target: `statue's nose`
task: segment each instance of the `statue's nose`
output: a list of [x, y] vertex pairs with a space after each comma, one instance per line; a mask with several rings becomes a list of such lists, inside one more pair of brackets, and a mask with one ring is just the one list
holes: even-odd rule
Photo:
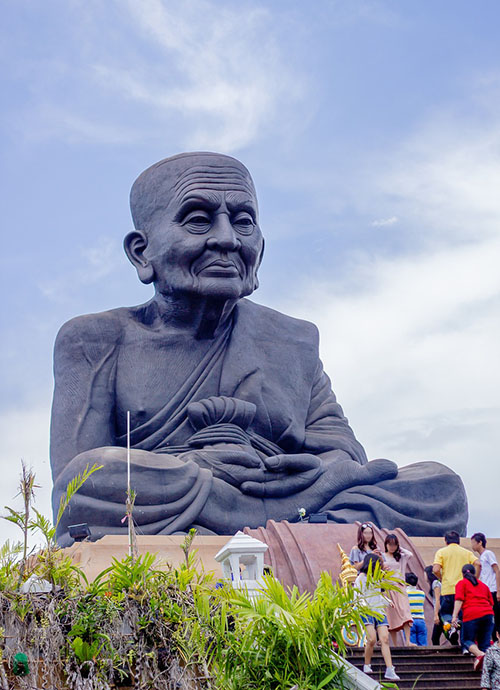
[[221, 213], [217, 215], [209, 237], [206, 244], [209, 248], [213, 249], [218, 248], [225, 251], [235, 251], [241, 246], [241, 242], [234, 229], [227, 214]]

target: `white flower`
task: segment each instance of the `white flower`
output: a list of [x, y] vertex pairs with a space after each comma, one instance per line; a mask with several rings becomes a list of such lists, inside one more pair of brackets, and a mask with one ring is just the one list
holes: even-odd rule
[[306, 511], [304, 507], [298, 509], [298, 513], [300, 517], [300, 518], [304, 518], [306, 514]]

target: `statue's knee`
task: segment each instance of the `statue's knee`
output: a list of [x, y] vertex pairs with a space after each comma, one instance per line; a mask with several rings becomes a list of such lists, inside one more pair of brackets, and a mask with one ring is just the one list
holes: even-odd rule
[[126, 461], [126, 449], [122, 447], [111, 446], [107, 447], [101, 447], [83, 452], [78, 455], [72, 460], [71, 464], [77, 465], [83, 467], [87, 466], [91, 467], [94, 465], [106, 465], [118, 461]]
[[65, 486], [76, 476], [83, 473], [87, 467], [89, 469], [94, 466], [103, 467], [100, 472], [105, 470], [118, 462], [126, 462], [126, 449], [118, 447], [103, 447], [86, 451], [77, 455], [69, 462], [58, 476], [55, 485], [60, 488]]
[[365, 471], [367, 474], [370, 481], [377, 482], [389, 479], [394, 479], [398, 474], [398, 466], [393, 461], [385, 459], [375, 459], [363, 466]]

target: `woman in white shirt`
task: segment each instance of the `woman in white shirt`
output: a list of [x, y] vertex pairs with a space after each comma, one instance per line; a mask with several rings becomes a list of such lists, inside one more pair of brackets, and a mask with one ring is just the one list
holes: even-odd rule
[[374, 553], [369, 553], [364, 557], [359, 574], [353, 586], [360, 591], [365, 604], [381, 616], [361, 616], [366, 628], [366, 637], [363, 672], [368, 674], [372, 674], [371, 661], [374, 647], [378, 637], [380, 643], [382, 655], [386, 664], [385, 678], [394, 681], [400, 680], [395, 671], [392, 660], [389, 644], [388, 624], [386, 611], [389, 601], [387, 597], [383, 595], [381, 588], [368, 581], [368, 572], [374, 572], [377, 564], [383, 569], [382, 558]]

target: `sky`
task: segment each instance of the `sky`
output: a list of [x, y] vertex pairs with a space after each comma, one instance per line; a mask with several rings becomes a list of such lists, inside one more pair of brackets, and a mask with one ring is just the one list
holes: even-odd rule
[[[321, 356], [343, 410], [370, 458], [389, 457], [402, 465], [424, 460], [440, 460], [462, 476], [469, 496], [470, 528], [500, 538], [498, 519], [500, 376], [500, 51], [498, 45], [500, 6], [496, 0], [430, 0], [402, 2], [395, 0], [133, 0], [3, 0], [0, 49], [3, 104], [0, 114], [1, 159], [0, 168], [5, 251], [2, 257], [2, 308], [0, 427], [0, 505], [20, 506], [16, 496], [21, 459], [37, 473], [37, 507], [49, 515], [51, 482], [48, 454], [53, 342], [60, 325], [73, 316], [147, 301], [152, 288], [140, 284], [122, 249], [122, 239], [132, 226], [128, 206], [129, 187], [142, 169], [167, 156], [187, 150], [209, 150], [235, 155], [249, 167], [256, 185], [266, 249], [255, 301], [318, 324], [321, 335]], [[14, 525], [3, 523], [2, 538], [17, 538]]]

